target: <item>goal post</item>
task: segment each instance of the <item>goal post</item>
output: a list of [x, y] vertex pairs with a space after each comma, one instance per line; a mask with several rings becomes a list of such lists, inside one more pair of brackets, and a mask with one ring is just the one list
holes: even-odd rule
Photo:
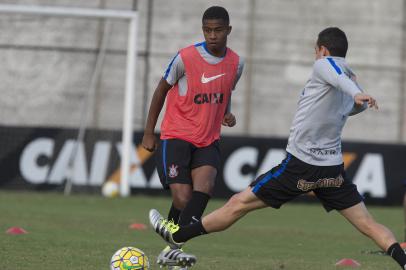
[[137, 23], [138, 15], [137, 11], [116, 10], [106, 9], [83, 8], [44, 6], [22, 5], [0, 4], [0, 14], [18, 14], [41, 15], [49, 16], [70, 17], [90, 18], [111, 19], [119, 19], [129, 21], [126, 60], [125, 85], [124, 94], [123, 115], [122, 138], [121, 170], [120, 195], [125, 197], [130, 195], [130, 184], [129, 186], [131, 154], [133, 135], [133, 122], [135, 82], [137, 55]]

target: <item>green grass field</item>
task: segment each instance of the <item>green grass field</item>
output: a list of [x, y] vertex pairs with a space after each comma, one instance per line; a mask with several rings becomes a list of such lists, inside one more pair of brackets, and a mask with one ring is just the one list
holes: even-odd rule
[[[129, 225], [136, 222], [149, 225], [147, 217], [150, 208], [156, 208], [166, 214], [170, 202], [167, 197], [156, 197], [136, 196], [126, 199], [106, 199], [98, 196], [76, 195], [69, 197], [54, 193], [35, 193], [0, 191], [0, 270], [39, 269], [37, 270], [109, 269], [109, 259], [118, 248], [125, 246], [134, 246], [144, 250], [152, 263], [150, 269], [159, 269], [155, 262], [156, 256], [164, 246], [163, 242], [149, 227], [146, 231], [129, 229]], [[288, 204], [280, 210], [264, 209], [251, 213], [225, 232], [205, 236], [193, 240], [185, 246], [186, 251], [197, 255], [198, 261], [193, 270], [216, 269], [226, 270], [247, 269], [322, 270], [337, 269], [334, 265], [340, 258], [353, 258], [362, 264], [361, 269], [380, 270], [399, 269], [389, 256], [366, 254], [362, 252], [378, 250], [371, 241], [360, 234], [337, 213], [326, 214], [319, 204]], [[398, 238], [402, 237], [403, 217], [401, 208], [389, 208], [369, 207], [374, 216], [394, 231]], [[30, 233], [23, 235], [9, 235], [4, 232], [11, 226], [20, 226]], [[225, 201], [211, 200], [208, 211], [222, 205]]]

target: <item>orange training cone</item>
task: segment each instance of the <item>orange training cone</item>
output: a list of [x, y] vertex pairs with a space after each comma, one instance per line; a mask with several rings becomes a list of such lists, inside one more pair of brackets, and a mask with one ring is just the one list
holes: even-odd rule
[[147, 228], [147, 226], [145, 224], [141, 223], [134, 223], [129, 226], [130, 229], [139, 230], [146, 230]]
[[23, 234], [27, 234], [28, 232], [22, 228], [18, 227], [13, 227], [9, 228], [6, 232], [7, 234], [14, 235]]
[[343, 258], [345, 259], [342, 259], [335, 264], [335, 266], [344, 267], [359, 267], [362, 265], [356, 261], [352, 259], [347, 258]]

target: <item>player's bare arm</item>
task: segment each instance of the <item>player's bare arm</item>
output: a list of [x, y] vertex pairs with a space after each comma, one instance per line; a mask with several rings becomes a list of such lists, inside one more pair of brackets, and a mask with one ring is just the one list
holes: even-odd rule
[[235, 118], [234, 114], [231, 113], [231, 95], [230, 98], [228, 102], [227, 108], [222, 121], [222, 125], [225, 126], [231, 127], [235, 126], [236, 122], [236, 118]]
[[144, 132], [144, 135], [142, 141], [142, 146], [147, 150], [151, 152], [155, 150], [157, 146], [157, 140], [154, 134], [154, 130], [160, 113], [164, 104], [166, 96], [168, 92], [172, 87], [172, 85], [168, 84], [166, 80], [162, 78], [159, 83], [155, 91], [151, 102], [146, 125]]

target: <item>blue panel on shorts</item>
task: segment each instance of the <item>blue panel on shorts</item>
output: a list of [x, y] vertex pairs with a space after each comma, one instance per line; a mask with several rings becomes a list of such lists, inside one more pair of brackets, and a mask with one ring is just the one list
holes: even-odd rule
[[255, 193], [265, 184], [270, 180], [273, 178], [278, 178], [285, 170], [288, 163], [291, 159], [292, 155], [288, 153], [288, 155], [281, 167], [274, 173], [268, 172], [261, 181], [254, 186], [253, 191]]

